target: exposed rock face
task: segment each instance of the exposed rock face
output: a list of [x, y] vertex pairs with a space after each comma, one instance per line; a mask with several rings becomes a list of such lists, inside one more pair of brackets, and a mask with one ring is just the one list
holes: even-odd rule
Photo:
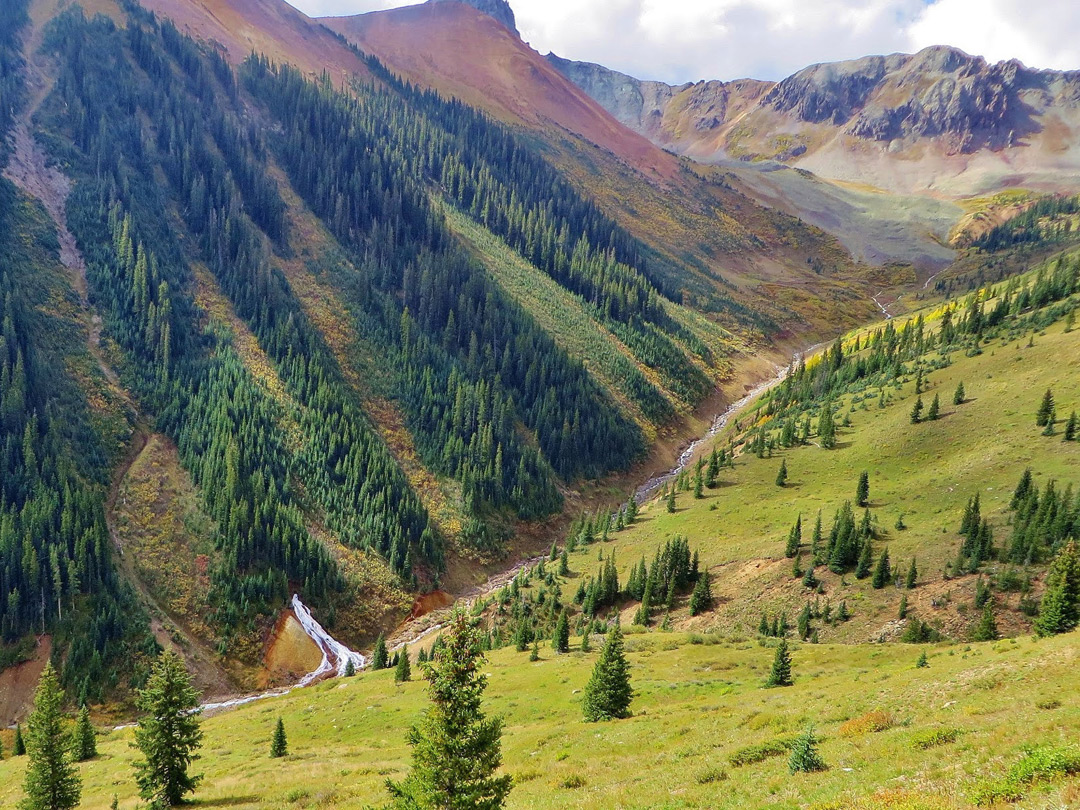
[[[912, 54], [897, 54], [810, 66], [777, 83], [750, 80], [697, 82], [678, 86], [641, 81], [598, 65], [571, 62], [549, 54], [549, 61], [625, 124], [673, 151], [703, 159], [732, 158], [751, 161], [769, 160], [797, 164], [839, 179], [866, 181], [887, 186], [898, 181], [887, 164], [903, 156], [912, 189], [950, 175], [941, 161], [956, 161], [956, 175], [971, 170], [966, 187], [979, 190], [1032, 180], [1046, 186], [1062, 176], [1070, 187], [1080, 185], [1080, 72], [1030, 70], [1015, 60], [992, 64], [951, 47], [937, 46]], [[911, 173], [912, 160], [925, 162], [925, 174]], [[858, 154], [857, 163], [844, 163], [843, 155]], [[967, 157], [980, 157], [977, 165]]]
[[426, 0], [430, 3], [449, 2], [460, 2], [470, 6], [492, 17], [514, 33], [519, 34], [514, 13], [507, 0]]

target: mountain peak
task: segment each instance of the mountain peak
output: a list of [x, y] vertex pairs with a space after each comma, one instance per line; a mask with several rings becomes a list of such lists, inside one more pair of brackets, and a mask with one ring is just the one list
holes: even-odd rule
[[453, 2], [459, 2], [472, 7], [498, 21], [515, 34], [520, 36], [516, 23], [514, 12], [507, 0], [426, 0], [430, 3]]

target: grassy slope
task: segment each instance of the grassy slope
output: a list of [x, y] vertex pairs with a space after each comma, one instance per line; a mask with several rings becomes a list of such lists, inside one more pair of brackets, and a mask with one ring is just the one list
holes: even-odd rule
[[[803, 645], [794, 650], [795, 687], [767, 691], [759, 688], [771, 662], [772, 650], [736, 640], [696, 646], [683, 633], [628, 637], [633, 682], [637, 693], [632, 720], [591, 726], [580, 721], [579, 691], [587, 681], [596, 652], [555, 657], [546, 647], [536, 664], [509, 649], [490, 654], [487, 711], [505, 717], [504, 762], [517, 781], [508, 808], [858, 807], [963, 808], [981, 780], [1000, 776], [1028, 742], [1070, 743], [1080, 716], [1080, 698], [1072, 687], [1077, 661], [1077, 634], [1039, 642], [1026, 639], [978, 645], [929, 647], [929, 668], [915, 669], [917, 650], [906, 646]], [[334, 681], [206, 720], [203, 759], [196, 763], [207, 779], [197, 795], [201, 804], [245, 808], [356, 808], [385, 802], [384, 778], [401, 776], [409, 761], [404, 731], [424, 707], [424, 685], [415, 682], [395, 688], [390, 671]], [[131, 729], [106, 733], [99, 741], [100, 758], [82, 766], [86, 810], [105, 810], [115, 792], [123, 809], [136, 807], [132, 775]], [[821, 750], [829, 771], [790, 778], [784, 757], [736, 768], [727, 759], [737, 748], [797, 732], [811, 721], [824, 740]], [[1065, 807], [1080, 799], [1080, 781], [1052, 782], [1018, 807]], [[843, 734], [841, 724], [876, 708], [890, 713], [896, 726], [880, 733]], [[25, 758], [0, 762], [0, 806], [11, 806], [19, 797]], [[267, 758], [270, 733], [278, 715], [284, 717], [292, 754], [279, 763]], [[914, 749], [916, 736], [935, 729], [960, 729], [957, 741], [942, 748]]]
[[[951, 633], [962, 636], [976, 616], [970, 600], [975, 577], [942, 581], [945, 563], [955, 558], [960, 541], [957, 531], [966, 500], [979, 491], [984, 516], [990, 518], [998, 547], [1010, 537], [1007, 507], [1023, 468], [1031, 466], [1041, 488], [1049, 478], [1080, 485], [1080, 443], [1063, 443], [1060, 425], [1056, 436], [1044, 437], [1033, 421], [1043, 390], [1054, 388], [1060, 420], [1080, 406], [1080, 394], [1074, 382], [1080, 374], [1080, 331], [1065, 332], [1060, 320], [1028, 346], [1026, 339], [990, 344], [975, 358], [953, 351], [949, 367], [928, 374], [927, 406], [936, 392], [942, 399], [942, 419], [911, 426], [909, 414], [915, 397], [913, 375], [898, 389], [886, 388], [892, 403], [879, 410], [877, 388], [867, 392], [865, 402], [843, 401], [853, 427], [839, 430], [839, 448], [830, 452], [811, 446], [776, 451], [772, 458], [759, 459], [748, 453], [738, 457], [735, 470], [722, 470], [719, 486], [697, 501], [691, 492], [678, 493], [676, 513], [670, 515], [658, 499], [645, 507], [636, 525], [617, 535], [616, 551], [622, 582], [643, 553], [650, 563], [657, 543], [676, 534], [686, 535], [714, 576], [713, 589], [723, 602], [714, 613], [690, 620], [684, 607], [672, 617], [691, 628], [716, 625], [746, 634], [755, 631], [763, 609], [786, 609], [791, 619], [806, 601], [808, 591], [791, 576], [792, 561], [784, 558], [784, 541], [798, 514], [802, 513], [804, 545], [808, 546], [815, 515], [821, 509], [826, 536], [836, 509], [854, 497], [859, 471], [868, 470], [871, 482], [871, 508], [885, 537], [874, 548], [888, 546], [893, 563], [905, 572], [913, 554], [918, 558], [921, 585], [907, 596], [913, 612], [925, 620], [938, 621]], [[835, 605], [845, 598], [856, 619], [836, 628], [821, 627], [822, 640], [858, 641], [876, 639], [896, 617], [901, 592], [891, 588], [875, 591], [849, 574], [842, 586], [838, 577], [819, 568], [826, 595]], [[570, 567], [595, 570], [596, 548], [580, 551]], [[951, 404], [956, 384], [963, 381], [970, 401], [958, 407]], [[1027, 626], [1021, 616], [1011, 613], [998, 620], [1016, 632]], [[791, 474], [785, 489], [774, 485], [782, 457]], [[1019, 594], [999, 595], [999, 604], [1017, 607]], [[899, 532], [893, 527], [901, 512], [908, 529]]]

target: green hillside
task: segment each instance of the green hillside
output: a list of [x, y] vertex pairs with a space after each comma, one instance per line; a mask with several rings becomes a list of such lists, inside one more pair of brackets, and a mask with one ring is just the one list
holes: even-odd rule
[[[632, 719], [591, 725], [581, 720], [580, 695], [598, 653], [556, 655], [544, 645], [537, 663], [510, 649], [490, 653], [485, 710], [504, 719], [504, 770], [516, 780], [507, 808], [842, 808], [940, 810], [969, 807], [980, 792], [997, 786], [1030, 745], [1067, 749], [1075, 761], [1080, 705], [1074, 686], [1078, 639], [1075, 633], [1037, 642], [1029, 638], [973, 645], [796, 645], [793, 652], [794, 687], [761, 690], [773, 656], [772, 648], [738, 636], [659, 633], [627, 637], [635, 697]], [[419, 680], [396, 686], [389, 670], [323, 684], [206, 719], [203, 757], [193, 767], [207, 777], [195, 795], [198, 805], [246, 808], [357, 808], [386, 802], [385, 779], [401, 777], [409, 764], [405, 733], [425, 706], [425, 688]], [[105, 810], [116, 794], [121, 808], [135, 808], [130, 729], [101, 733], [98, 759], [79, 765], [84, 781], [83, 808]], [[783, 744], [811, 723], [820, 737], [825, 773], [789, 775]], [[1014, 784], [1026, 797], [1017, 808], [1068, 807], [1077, 801], [1080, 781], [1051, 776], [1033, 786]], [[0, 762], [0, 805], [11, 806], [19, 795], [25, 756]], [[277, 717], [283, 717], [291, 751], [283, 761], [267, 757]], [[915, 668], [921, 649], [927, 652], [929, 667]]]

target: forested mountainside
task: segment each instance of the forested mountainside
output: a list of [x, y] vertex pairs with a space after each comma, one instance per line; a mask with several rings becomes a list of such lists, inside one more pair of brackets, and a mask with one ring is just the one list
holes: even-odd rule
[[[33, 223], [39, 238], [9, 246], [10, 272], [87, 288], [85, 301], [67, 291], [73, 323], [66, 332], [50, 326], [33, 290], [10, 276], [5, 325], [7, 456], [3, 625], [9, 642], [36, 628], [64, 639], [77, 622], [105, 623], [53, 655], [79, 669], [97, 700], [112, 686], [138, 682], [137, 657], [121, 662], [121, 644], [154, 646], [139, 601], [150, 613], [159, 643], [193, 645], [255, 666], [273, 618], [294, 590], [344, 637], [360, 640], [397, 612], [405, 593], [437, 587], [453, 559], [502, 555], [516, 526], [556, 516], [581, 483], [624, 472], [734, 372], [733, 358], [776, 330], [769, 316], [732, 302], [724, 325], [683, 307], [673, 265], [656, 270], [654, 251], [612, 219], [525, 138], [470, 107], [399, 79], [376, 59], [334, 39], [362, 67], [346, 85], [254, 54], [236, 69], [216, 45], [193, 41], [169, 20], [128, 1], [105, 16], [69, 7], [22, 39], [26, 18], [12, 13], [3, 93], [31, 138], [17, 139], [12, 176], [33, 193], [36, 171], [65, 189], [53, 222], [22, 192], [8, 185], [6, 217]], [[198, 501], [183, 512], [200, 527], [178, 532], [174, 552], [195, 566], [172, 582], [148, 569], [145, 540], [132, 535], [132, 490], [124, 464], [160, 451]], [[521, 288], [521, 277], [539, 279], [573, 319], [556, 327]], [[89, 351], [102, 368], [46, 378], [41, 367], [68, 368]], [[178, 612], [164, 593], [177, 588], [206, 597]], [[71, 241], [66, 279], [57, 260], [57, 228]], [[22, 71], [22, 42], [40, 42], [31, 70]], [[26, 75], [41, 89], [26, 107]], [[584, 341], [600, 352], [583, 358], [572, 351]], [[164, 496], [158, 514], [166, 520], [175, 506]], [[4, 238], [25, 239], [25, 227], [12, 227]]]

